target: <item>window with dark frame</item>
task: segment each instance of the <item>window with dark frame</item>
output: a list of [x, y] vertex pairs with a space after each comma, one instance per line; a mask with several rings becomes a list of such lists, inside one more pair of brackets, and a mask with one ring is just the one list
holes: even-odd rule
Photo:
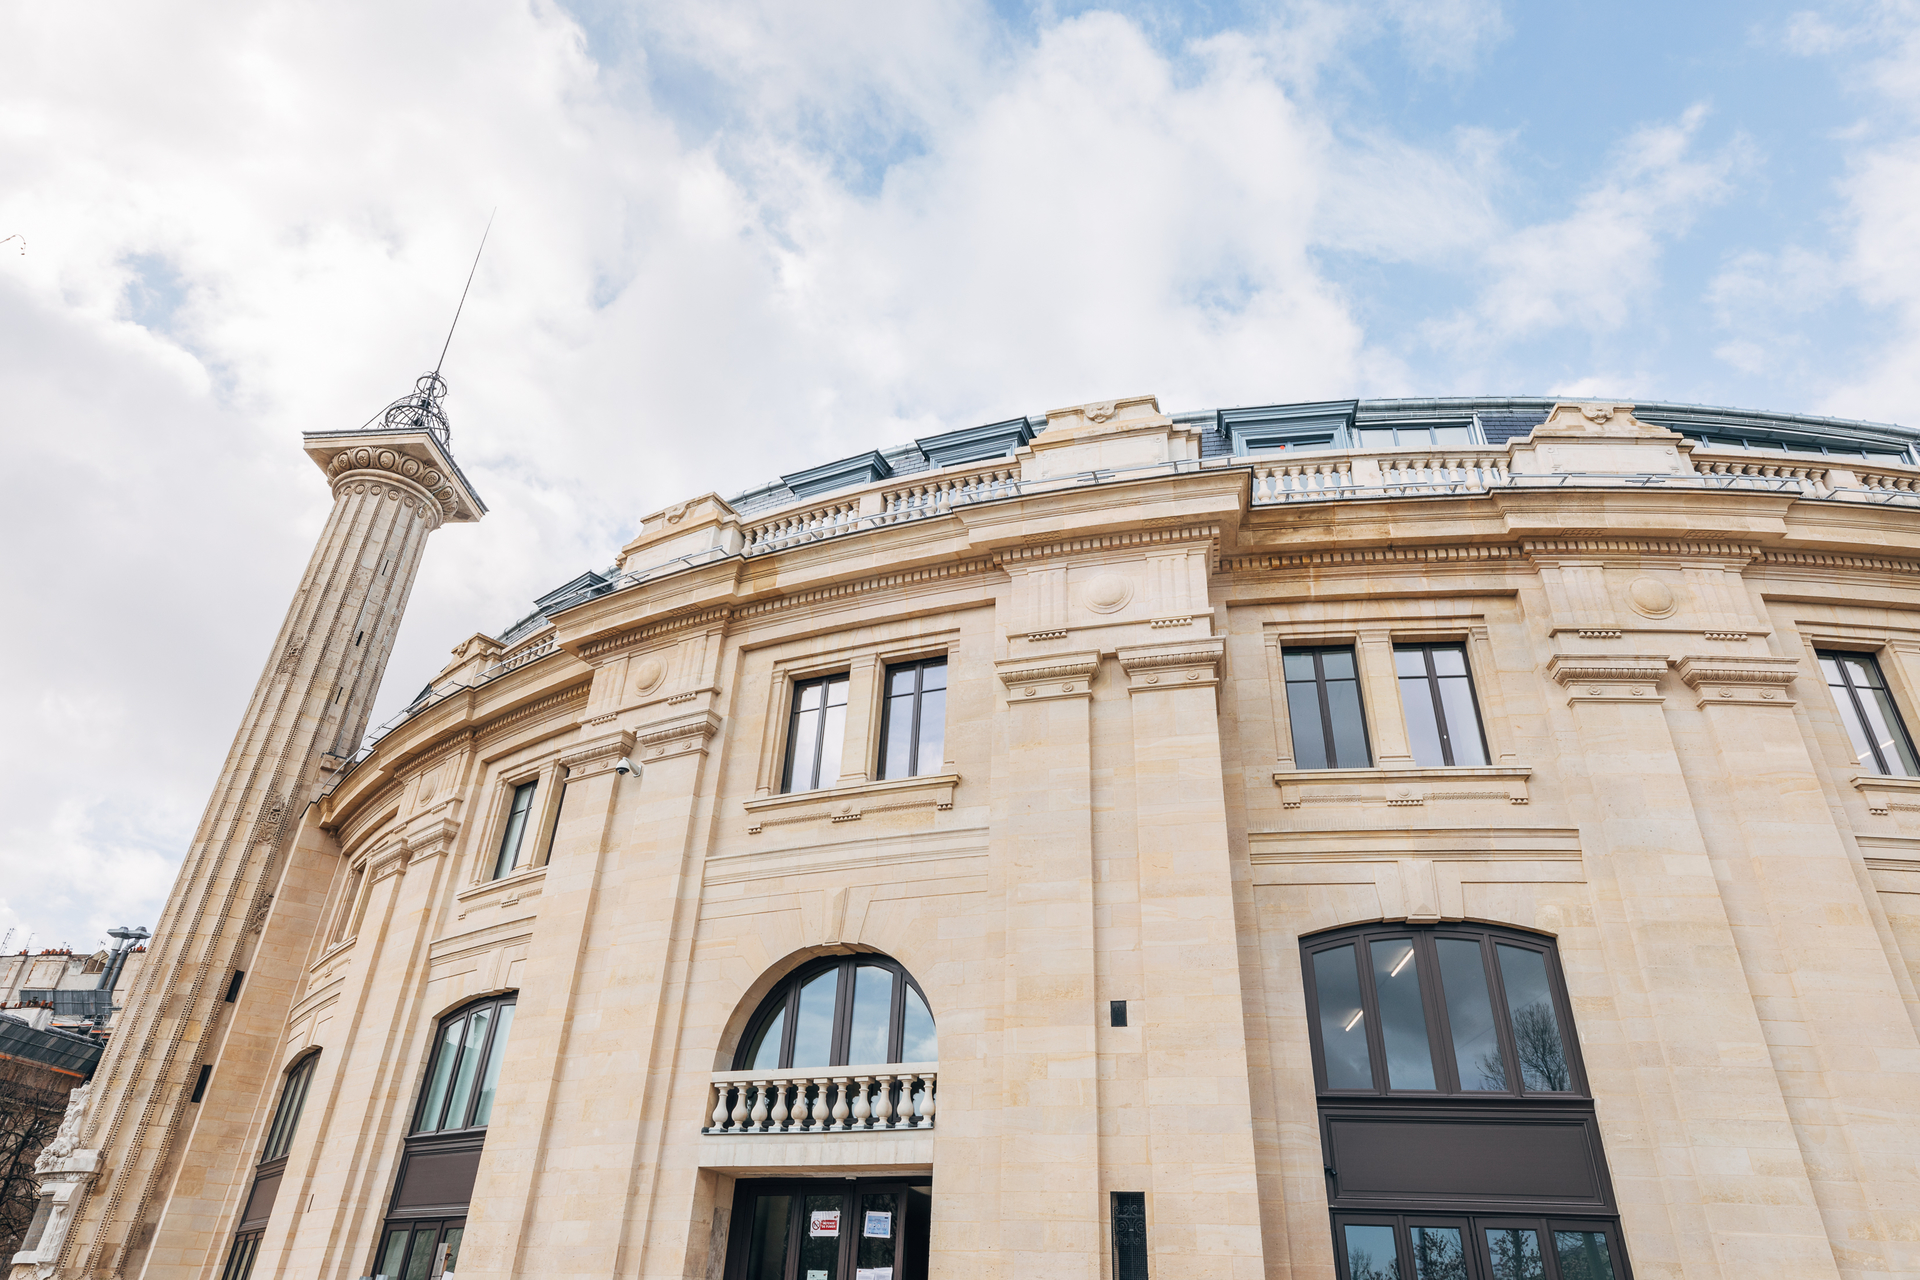
[[1370, 768], [1371, 760], [1362, 707], [1353, 646], [1320, 646], [1282, 649], [1282, 662], [1295, 764], [1297, 769]]
[[248, 1280], [286, 1168], [287, 1158], [320, 1055], [311, 1051], [285, 1073], [279, 1098], [265, 1138], [247, 1199], [241, 1210], [241, 1219], [222, 1274], [222, 1280]]
[[1485, 766], [1489, 759], [1464, 643], [1395, 645], [1396, 670], [1411, 750], [1416, 763], [1423, 766]]
[[1351, 927], [1301, 940], [1308, 1015], [1339, 1280], [1629, 1280], [1617, 1215], [1554, 945], [1549, 938], [1497, 926], [1380, 924]]
[[514, 788], [492, 878], [504, 878], [518, 867], [522, 850], [526, 843], [527, 829], [537, 785], [537, 780], [519, 784]]
[[1358, 446], [1363, 449], [1415, 446], [1447, 448], [1465, 448], [1477, 445], [1473, 427], [1468, 423], [1418, 423], [1387, 426], [1362, 426], [1357, 430]]
[[1815, 654], [1838, 708], [1860, 767], [1889, 776], [1920, 776], [1920, 762], [1874, 656], [1861, 652], [1817, 650]]
[[886, 667], [877, 778], [885, 780], [940, 773], [944, 760], [944, 734], [947, 669], [945, 656]]
[[412, 1131], [416, 1134], [483, 1128], [489, 1123], [502, 1062], [516, 1006], [515, 996], [507, 995], [471, 1005], [441, 1021]]
[[794, 683], [789, 721], [782, 792], [801, 792], [832, 786], [838, 781], [844, 742], [848, 676], [842, 673]]
[[937, 1061], [937, 1035], [926, 997], [902, 965], [884, 956], [870, 953], [853, 956], [823, 958], [796, 969], [763, 1001], [748, 1024], [734, 1061], [736, 1070], [774, 1070]]

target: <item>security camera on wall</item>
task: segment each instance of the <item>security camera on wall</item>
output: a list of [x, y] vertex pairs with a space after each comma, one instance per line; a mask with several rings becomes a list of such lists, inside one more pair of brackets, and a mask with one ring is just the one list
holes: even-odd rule
[[643, 766], [634, 762], [628, 757], [622, 757], [615, 766], [616, 773], [623, 776], [631, 775], [637, 780], [642, 776]]

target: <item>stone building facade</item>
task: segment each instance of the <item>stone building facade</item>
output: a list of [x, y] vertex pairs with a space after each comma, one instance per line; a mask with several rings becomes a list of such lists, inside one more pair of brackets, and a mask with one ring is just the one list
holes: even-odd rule
[[[89, 1119], [100, 1171], [46, 1275], [267, 1278], [590, 1277], [822, 1280], [952, 1278], [1469, 1280], [1920, 1276], [1920, 772], [1907, 727], [1920, 718], [1920, 481], [1910, 432], [1864, 424], [1673, 406], [1496, 401], [1333, 402], [1170, 415], [1142, 396], [994, 424], [804, 471], [729, 502], [709, 494], [648, 515], [611, 570], [576, 577], [498, 639], [481, 634], [370, 747], [316, 765], [244, 934], [198, 981], [236, 995], [195, 1027], [204, 1050], [142, 1096], [178, 1121], [163, 1153], [126, 1155]], [[119, 1169], [146, 1159], [153, 1191], [140, 1212], [102, 1207]], [[134, 1072], [108, 1060], [89, 1115], [107, 1115]], [[190, 862], [176, 904], [228, 873]], [[157, 952], [143, 980], [185, 969]]]

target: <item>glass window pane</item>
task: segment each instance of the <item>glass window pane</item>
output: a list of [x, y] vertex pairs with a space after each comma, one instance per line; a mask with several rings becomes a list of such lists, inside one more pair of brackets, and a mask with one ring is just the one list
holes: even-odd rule
[[801, 687], [797, 692], [797, 701], [796, 706], [799, 711], [817, 710], [821, 704], [823, 685], [819, 683], [813, 683]]
[[264, 1148], [260, 1157], [263, 1162], [276, 1159], [287, 1154], [300, 1116], [316, 1059], [310, 1056], [298, 1069], [287, 1077], [280, 1102]]
[[1481, 766], [1488, 762], [1470, 683], [1465, 677], [1447, 677], [1437, 681], [1446, 719], [1454, 766]]
[[[222, 1280], [249, 1280], [253, 1264], [263, 1235], [255, 1234], [237, 1237], [230, 1253], [227, 1265], [222, 1275]], [[30, 1233], [28, 1240], [35, 1237]]]
[[1884, 688], [1875, 687], [1862, 692], [1862, 702], [1866, 709], [1870, 730], [1890, 773], [1912, 776], [1920, 772], [1915, 765], [1913, 751], [1899, 725], [1899, 719], [1889, 694]]
[[406, 1254], [406, 1245], [409, 1238], [409, 1231], [404, 1228], [389, 1232], [382, 1252], [379, 1273], [392, 1280], [396, 1280], [400, 1277]]
[[1828, 683], [1837, 686], [1843, 683], [1837, 662], [1832, 657], [1823, 655], [1818, 660], [1819, 664]]
[[1487, 1228], [1486, 1233], [1494, 1280], [1545, 1280], [1545, 1270], [1537, 1231], [1525, 1228]]
[[826, 1195], [809, 1195], [802, 1198], [806, 1215], [801, 1224], [801, 1254], [797, 1275], [800, 1280], [810, 1280], [810, 1273], [818, 1272], [833, 1280], [840, 1275], [838, 1263], [842, 1235], [850, 1225], [843, 1221], [845, 1197], [839, 1194]]
[[472, 1121], [473, 1126], [486, 1126], [490, 1121], [501, 1067], [505, 1053], [516, 1006], [510, 1004], [499, 1007], [497, 1014], [497, 1023], [493, 1036]]
[[1437, 939], [1436, 943], [1449, 1027], [1461, 1091], [1506, 1091], [1508, 1085], [1491, 1002], [1480, 942], [1461, 939]]
[[1329, 680], [1327, 687], [1328, 706], [1331, 716], [1336, 758], [1332, 765], [1338, 768], [1365, 768], [1371, 764], [1368, 750], [1357, 682], [1352, 680]]
[[446, 1230], [441, 1241], [446, 1251], [443, 1274], [456, 1274], [459, 1251], [464, 1232], [464, 1227], [451, 1227]]
[[1325, 650], [1321, 655], [1322, 666], [1326, 678], [1330, 680], [1353, 679], [1355, 675], [1354, 657], [1351, 649]]
[[[1847, 732], [1856, 762], [1860, 767], [1877, 772], [1878, 764], [1874, 752], [1872, 738], [1856, 707], [1855, 694], [1843, 684], [1834, 684], [1831, 688], [1840, 718]], [[1861, 697], [1871, 697], [1871, 691], [1861, 691]]]
[[465, 1022], [465, 1018], [457, 1018], [446, 1024], [442, 1031], [440, 1043], [435, 1053], [429, 1081], [420, 1115], [417, 1132], [429, 1132], [439, 1129], [448, 1083], [455, 1066]]
[[850, 1064], [884, 1064], [889, 1062], [893, 977], [892, 971], [875, 966], [862, 965], [856, 968], [851, 1028], [846, 1061]]
[[1390, 428], [1363, 428], [1358, 431], [1361, 446], [1365, 448], [1374, 448], [1391, 447], [1394, 443], [1394, 431]]
[[1435, 646], [1428, 650], [1432, 660], [1435, 672], [1438, 676], [1465, 676], [1467, 672], [1464, 650], [1459, 646]]
[[1423, 671], [1416, 677], [1402, 676], [1399, 681], [1400, 693], [1412, 755], [1417, 764], [1430, 767], [1444, 765], [1445, 759], [1432, 694], [1432, 685]]
[[889, 697], [909, 697], [915, 692], [917, 669], [912, 666], [894, 669], [888, 673], [888, 681], [887, 692]]
[[437, 1231], [431, 1226], [418, 1228], [414, 1232], [403, 1280], [428, 1280]]
[[792, 1201], [790, 1196], [762, 1196], [756, 1199], [745, 1280], [785, 1280], [785, 1268], [788, 1245], [789, 1217]]
[[449, 1129], [466, 1127], [468, 1107], [476, 1074], [485, 1048], [494, 1010], [484, 1007], [469, 1015], [467, 1036], [460, 1054], [453, 1085], [450, 1090], [445, 1125]]
[[921, 698], [919, 736], [915, 772], [922, 775], [938, 774], [944, 762], [945, 689], [923, 691]]
[[816, 764], [821, 716], [816, 710], [798, 714], [794, 720], [788, 759], [789, 791], [796, 792], [811, 790], [818, 786]]
[[904, 992], [905, 1006], [901, 1062], [933, 1062], [938, 1060], [937, 1038], [933, 1018], [919, 993], [910, 984]]
[[1415, 1280], [1468, 1280], [1462, 1231], [1458, 1228], [1413, 1226], [1410, 1230]]
[[835, 967], [809, 980], [800, 992], [792, 1066], [798, 1068], [827, 1066], [831, 1064], [832, 1036], [839, 970]]
[[1555, 1250], [1560, 1272], [1560, 1280], [1614, 1280], [1614, 1273], [1604, 1231], [1554, 1231]]
[[1529, 949], [1501, 944], [1496, 947], [1525, 1091], [1567, 1091], [1573, 1086], [1551, 997], [1543, 954]]
[[1388, 1088], [1402, 1090], [1432, 1090], [1436, 1087], [1419, 983], [1419, 969], [1412, 940], [1373, 941], [1370, 946], [1388, 1077]]
[[820, 787], [833, 787], [840, 777], [846, 710], [844, 698], [838, 703], [830, 704], [824, 713], [821, 732], [822, 736], [819, 771], [816, 785]]
[[1395, 648], [1395, 662], [1396, 674], [1402, 677], [1416, 677], [1425, 678], [1427, 674], [1424, 650], [1419, 648]]
[[504, 876], [517, 865], [536, 783], [525, 783], [516, 788], [511, 805], [496, 863], [495, 877]]
[[923, 690], [943, 689], [947, 688], [947, 663], [945, 658], [924, 664], [921, 674], [921, 686]]
[[1465, 426], [1442, 426], [1434, 429], [1435, 441], [1441, 447], [1455, 447], [1472, 445], [1472, 429]]
[[1295, 767], [1301, 769], [1329, 768], [1317, 684], [1289, 681], [1286, 685], [1287, 702], [1294, 756]]
[[891, 779], [909, 776], [911, 765], [913, 697], [889, 697], [886, 709], [886, 727], [880, 762], [880, 778]]
[[861, 1195], [858, 1219], [850, 1225], [856, 1233], [856, 1269], [861, 1272], [875, 1268], [893, 1268], [899, 1222], [895, 1195], [890, 1193]]
[[843, 676], [828, 681], [826, 686], [827, 702], [828, 707], [845, 705], [847, 701], [849, 681], [847, 677]]
[[781, 1008], [765, 1025], [746, 1059], [746, 1069], [761, 1070], [771, 1070], [780, 1068], [779, 1056], [784, 1032], [785, 1009]]
[[1344, 1228], [1346, 1256], [1350, 1280], [1402, 1280], [1398, 1262], [1396, 1232], [1391, 1225], [1368, 1225], [1346, 1224]]
[[1314, 953], [1313, 959], [1322, 1043], [1329, 1089], [1370, 1089], [1373, 1085], [1365, 1023], [1353, 945], [1346, 945]]
[[1290, 652], [1283, 652], [1283, 668], [1284, 678], [1288, 681], [1311, 681], [1316, 677], [1312, 653]]

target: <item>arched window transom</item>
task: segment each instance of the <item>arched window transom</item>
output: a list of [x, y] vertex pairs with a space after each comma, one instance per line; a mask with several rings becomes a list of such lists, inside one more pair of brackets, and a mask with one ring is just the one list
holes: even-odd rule
[[507, 1041], [515, 1010], [515, 996], [510, 994], [472, 1004], [443, 1019], [438, 1031], [413, 1131], [417, 1134], [484, 1127], [489, 1123]]
[[878, 954], [823, 958], [803, 966], [787, 977], [763, 1002], [751, 1020], [735, 1059], [735, 1070], [775, 1070], [938, 1061], [934, 1021], [922, 992], [901, 964]]
[[1557, 959], [1550, 941], [1520, 932], [1461, 925], [1377, 925], [1302, 940], [1317, 1083], [1322, 1092], [1493, 1096], [1582, 1095], [1586, 1093]]

